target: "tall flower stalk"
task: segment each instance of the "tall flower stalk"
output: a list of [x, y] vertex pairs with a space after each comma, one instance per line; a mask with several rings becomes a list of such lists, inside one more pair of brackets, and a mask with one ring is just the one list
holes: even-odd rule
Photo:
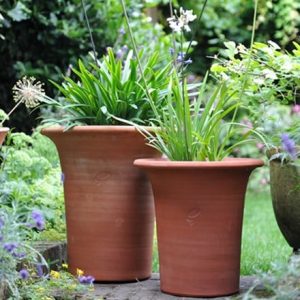
[[[184, 138], [185, 148], [187, 152], [187, 157], [190, 157], [191, 152], [190, 145], [188, 138], [187, 130], [188, 124], [187, 116], [189, 108], [186, 106], [190, 104], [185, 100], [186, 94], [186, 83], [184, 71], [185, 71], [187, 65], [191, 63], [191, 59], [186, 59], [187, 55], [184, 51], [184, 32], [190, 32], [191, 30], [189, 26], [189, 23], [197, 19], [198, 23], [200, 21], [203, 15], [204, 10], [207, 4], [208, 0], [205, 0], [198, 18], [194, 15], [192, 10], [185, 10], [181, 7], [179, 11], [179, 15], [177, 15], [177, 11], [173, 9], [172, 1], [169, 1], [170, 13], [170, 18], [168, 18], [169, 25], [172, 30], [173, 49], [172, 49], [171, 53], [173, 64], [173, 72], [176, 78], [180, 78], [181, 84], [181, 104], [183, 108], [184, 116], [183, 124]], [[143, 74], [143, 70], [138, 54], [136, 42], [131, 28], [129, 19], [128, 17], [126, 5], [124, 0], [120, 0], [122, 6], [125, 19], [129, 34], [133, 47], [134, 52], [138, 62], [140, 73]], [[147, 86], [145, 78], [143, 78], [145, 85], [146, 92], [152, 108], [158, 118], [160, 118], [159, 114], [158, 114], [148, 86]], [[177, 32], [180, 36], [180, 50], [176, 53], [176, 36]], [[188, 52], [192, 44], [193, 39], [190, 40], [188, 47]]]

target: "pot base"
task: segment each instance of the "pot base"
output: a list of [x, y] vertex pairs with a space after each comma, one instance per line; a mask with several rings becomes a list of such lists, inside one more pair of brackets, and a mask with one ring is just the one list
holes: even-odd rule
[[[216, 294], [206, 294], [204, 293], [200, 295], [201, 294], [197, 294], [185, 293], [174, 293], [174, 292], [161, 289], [161, 293], [162, 292], [165, 294], [172, 295], [178, 297], [184, 297], [201, 298], [213, 298], [220, 297], [220, 295]], [[227, 293], [222, 294], [222, 297], [226, 297], [235, 295], [239, 293], [239, 289], [234, 292], [226, 294]]]

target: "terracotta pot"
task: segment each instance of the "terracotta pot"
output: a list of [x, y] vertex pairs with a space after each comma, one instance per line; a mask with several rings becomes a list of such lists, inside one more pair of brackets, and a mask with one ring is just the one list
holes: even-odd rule
[[94, 276], [97, 281], [132, 281], [145, 279], [151, 276], [152, 249], [154, 210], [151, 188], [143, 173], [133, 166], [133, 161], [137, 158], [160, 155], [152, 148], [145, 145], [144, 137], [135, 129], [129, 126], [77, 126], [64, 133], [62, 128], [50, 128], [42, 130], [42, 133], [52, 139], [55, 143], [59, 153], [64, 179], [64, 186], [66, 213], [68, 253], [68, 262], [71, 273], [76, 273], [76, 268], [82, 269], [87, 274]]
[[300, 248], [300, 172], [300, 166], [292, 163], [286, 164], [279, 161], [270, 161], [270, 177], [272, 201], [275, 215], [278, 225], [283, 235], [290, 246], [296, 251]]
[[2, 145], [5, 138], [9, 130], [9, 128], [1, 127], [0, 128], [0, 146]]
[[155, 202], [161, 283], [161, 291], [179, 296], [206, 297], [224, 296], [238, 292], [239, 288], [241, 236], [245, 192], [249, 175], [254, 168], [264, 165], [261, 160], [249, 159], [230, 159], [219, 162], [173, 162], [160, 159], [138, 159], [134, 164], [146, 171], [152, 184]]

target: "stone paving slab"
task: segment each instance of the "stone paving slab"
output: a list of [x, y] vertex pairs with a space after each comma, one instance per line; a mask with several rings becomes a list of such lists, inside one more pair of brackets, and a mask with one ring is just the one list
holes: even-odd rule
[[[151, 279], [134, 283], [119, 284], [95, 284], [95, 300], [101, 299], [108, 300], [171, 300], [206, 299], [211, 299], [209, 300], [218, 299], [218, 300], [225, 299], [241, 299], [241, 296], [251, 288], [257, 282], [257, 278], [254, 276], [245, 276], [241, 277], [240, 286], [240, 294], [238, 295], [228, 297], [208, 298], [201, 298], [179, 297], [169, 295], [161, 292], [159, 284], [160, 284], [159, 278], [159, 274], [153, 274]], [[262, 290], [263, 288], [258, 286], [255, 290]]]

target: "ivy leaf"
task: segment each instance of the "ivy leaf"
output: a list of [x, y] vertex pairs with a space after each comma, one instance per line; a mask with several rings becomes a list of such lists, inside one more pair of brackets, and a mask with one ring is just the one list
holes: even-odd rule
[[18, 22], [29, 19], [30, 18], [31, 10], [26, 7], [22, 2], [17, 2], [17, 5], [11, 10], [10, 10], [7, 12], [8, 16], [12, 18], [12, 20]]

